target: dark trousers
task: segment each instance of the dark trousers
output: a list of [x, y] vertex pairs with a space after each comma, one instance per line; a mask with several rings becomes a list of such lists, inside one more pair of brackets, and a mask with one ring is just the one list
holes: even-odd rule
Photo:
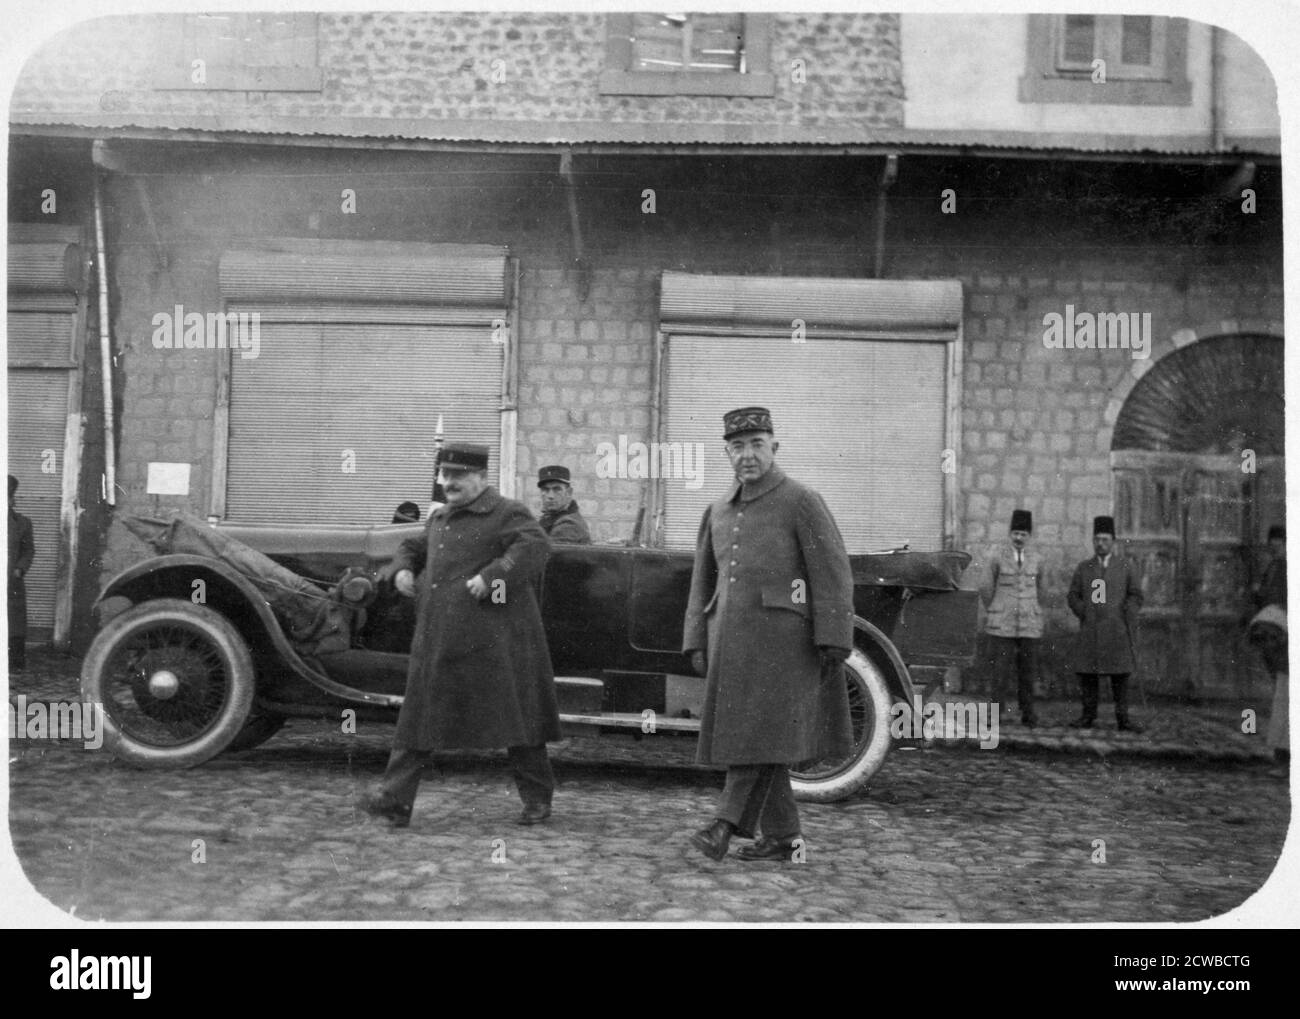
[[[551, 805], [554, 788], [554, 778], [545, 744], [535, 746], [520, 746], [508, 748], [507, 752], [512, 771], [521, 799], [525, 805]], [[424, 768], [432, 756], [432, 751], [407, 749], [396, 747], [392, 750], [380, 787], [384, 794], [393, 801], [408, 808], [413, 805]]]
[[[1083, 718], [1090, 721], [1096, 718], [1099, 701], [1099, 675], [1079, 673], [1079, 677], [1081, 689]], [[1128, 722], [1127, 684], [1128, 674], [1111, 674], [1110, 678], [1117, 722]]]
[[1023, 721], [1035, 721], [1034, 700], [1034, 682], [1037, 677], [1040, 641], [1036, 638], [1017, 638], [993, 636], [991, 640], [997, 686], [999, 697], [1006, 695], [1012, 685], [1014, 675], [1019, 710]]
[[798, 810], [789, 779], [788, 766], [784, 764], [729, 765], [716, 814], [718, 818], [730, 822], [744, 838], [752, 838], [759, 829], [767, 837], [787, 842], [800, 834]]
[[27, 629], [27, 611], [25, 585], [24, 579], [11, 576], [8, 588], [9, 656], [10, 671], [22, 669], [26, 666], [25, 648]]

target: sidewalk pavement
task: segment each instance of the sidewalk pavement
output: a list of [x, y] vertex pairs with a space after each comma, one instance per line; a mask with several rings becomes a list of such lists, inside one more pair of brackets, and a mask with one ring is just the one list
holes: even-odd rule
[[[1142, 734], [1116, 731], [1112, 702], [1105, 696], [1105, 683], [1097, 720], [1090, 730], [1073, 729], [1067, 724], [1081, 714], [1078, 701], [1039, 701], [1034, 705], [1040, 722], [1032, 728], [1021, 724], [1014, 703], [1004, 705], [999, 719], [997, 749], [1093, 755], [1191, 759], [1230, 762], [1272, 762], [1273, 756], [1265, 741], [1271, 700], [1254, 703], [1216, 701], [1199, 704], [1165, 700], [1130, 704], [1131, 718], [1146, 727]], [[24, 694], [29, 701], [79, 700], [79, 658], [38, 647], [28, 651], [28, 666], [23, 672], [9, 677], [9, 699]], [[988, 703], [987, 697], [930, 691], [923, 702]], [[978, 746], [979, 741], [973, 734], [962, 740], [935, 740], [934, 747]], [[1254, 710], [1253, 733], [1242, 731], [1250, 727], [1244, 713]]]
[[[1209, 701], [1198, 704], [1169, 700], [1151, 701], [1145, 706], [1130, 702], [1130, 718], [1144, 727], [1143, 733], [1117, 731], [1113, 703], [1103, 695], [1096, 720], [1090, 729], [1075, 729], [1068, 724], [1081, 716], [1079, 700], [1041, 700], [1034, 702], [1038, 723], [1032, 727], [1022, 724], [1015, 703], [1001, 705], [997, 748], [1011, 750], [1036, 750], [1094, 755], [1160, 758], [1187, 758], [1203, 761], [1273, 761], [1273, 755], [1265, 740], [1271, 701], [1247, 704], [1234, 701]], [[987, 698], [935, 692], [926, 700], [987, 703]], [[1253, 722], [1246, 711], [1254, 711]]]

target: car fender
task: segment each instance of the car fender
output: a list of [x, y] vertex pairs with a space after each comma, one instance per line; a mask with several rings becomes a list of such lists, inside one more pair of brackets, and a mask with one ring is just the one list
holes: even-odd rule
[[896, 701], [912, 704], [915, 696], [915, 690], [907, 667], [896, 647], [885, 633], [862, 617], [854, 615], [854, 645], [865, 654], [882, 672], [891, 694]]
[[[400, 706], [402, 698], [394, 695], [368, 692], [338, 683], [311, 666], [294, 648], [265, 598], [250, 580], [226, 564], [210, 557], [181, 553], [172, 553], [151, 558], [119, 572], [104, 586], [95, 606], [105, 606], [109, 599], [120, 597], [136, 604], [155, 598], [172, 597], [193, 600], [195, 580], [204, 581], [202, 604], [219, 602], [222, 613], [233, 622], [247, 640], [250, 636], [268, 641], [281, 662], [302, 679], [344, 701], [392, 708]], [[100, 625], [112, 617], [101, 612]]]

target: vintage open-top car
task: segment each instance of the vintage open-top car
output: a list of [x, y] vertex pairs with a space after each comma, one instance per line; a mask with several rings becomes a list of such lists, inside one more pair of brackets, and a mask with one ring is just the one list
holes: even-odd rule
[[[388, 569], [400, 542], [421, 532], [423, 524], [368, 526], [292, 526], [213, 523], [183, 515], [167, 522], [130, 517], [124, 523], [158, 552], [109, 581], [99, 601], [102, 625], [82, 666], [83, 697], [104, 706], [106, 743], [118, 757], [140, 766], [194, 766], [223, 751], [250, 749], [274, 735], [289, 716], [339, 719], [341, 709], [354, 709], [357, 717], [395, 720], [403, 695], [415, 619], [413, 602], [394, 591]], [[692, 553], [628, 545], [553, 545], [541, 585], [541, 606], [564, 726], [663, 734], [695, 732], [703, 685], [680, 650], [693, 559]], [[967, 553], [901, 551], [853, 555], [856, 646], [845, 667], [855, 743], [847, 758], [801, 762], [791, 773], [799, 797], [823, 802], [842, 798], [861, 788], [882, 765], [891, 743], [889, 716], [894, 702], [913, 703], [913, 672], [969, 662], [973, 656], [977, 594], [957, 589]]]

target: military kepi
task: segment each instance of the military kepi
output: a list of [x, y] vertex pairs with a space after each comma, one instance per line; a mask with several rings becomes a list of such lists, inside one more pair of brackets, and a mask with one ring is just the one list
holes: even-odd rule
[[751, 406], [730, 411], [724, 414], [724, 440], [728, 440], [736, 435], [751, 432], [774, 432], [770, 411], [763, 407]]
[[541, 487], [550, 482], [561, 482], [565, 484], [571, 484], [571, 476], [568, 468], [561, 465], [543, 466], [539, 472], [537, 484]]
[[1115, 537], [1116, 532], [1113, 516], [1098, 516], [1094, 518], [1093, 531], [1094, 536], [1105, 534]]
[[1023, 531], [1028, 533], [1032, 533], [1032, 514], [1029, 510], [1015, 509], [1012, 514], [1009, 531]]
[[443, 446], [439, 463], [442, 468], [454, 470], [488, 470], [489, 447], [483, 444], [460, 442], [448, 442]]

